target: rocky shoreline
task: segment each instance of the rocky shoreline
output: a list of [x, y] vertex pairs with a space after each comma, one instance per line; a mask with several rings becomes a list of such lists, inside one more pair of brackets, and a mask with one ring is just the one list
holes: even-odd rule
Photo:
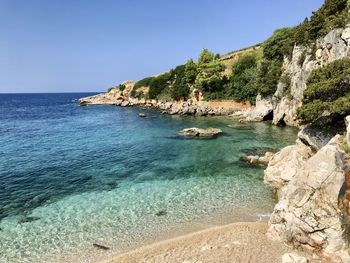
[[350, 115], [347, 119], [347, 135], [336, 135], [323, 146], [318, 144], [318, 148], [313, 147], [314, 141], [301, 130], [295, 145], [286, 147], [274, 155], [265, 170], [264, 183], [277, 193], [278, 201], [271, 216], [269, 223], [268, 236], [274, 240], [279, 240], [288, 244], [295, 248], [314, 252], [316, 256], [331, 262], [341, 263], [350, 262], [349, 236], [350, 228], [350, 212], [349, 208], [350, 196], [350, 143], [347, 139], [350, 135]]
[[216, 101], [205, 101], [199, 91], [193, 90], [191, 98], [185, 101], [165, 101], [153, 99], [137, 98], [132, 97], [131, 94], [135, 83], [131, 81], [124, 82], [125, 89], [123, 90], [114, 89], [108, 92], [99, 94], [92, 96], [79, 99], [79, 103], [83, 106], [90, 105], [114, 105], [122, 107], [128, 107], [137, 106], [147, 108], [153, 108], [159, 110], [164, 114], [177, 115], [215, 116], [223, 116], [232, 114], [239, 111], [249, 109], [252, 105], [245, 103], [240, 103], [232, 100]]

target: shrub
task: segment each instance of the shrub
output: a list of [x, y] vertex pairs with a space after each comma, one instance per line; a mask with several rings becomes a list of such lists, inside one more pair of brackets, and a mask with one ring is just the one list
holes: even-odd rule
[[126, 86], [123, 84], [118, 85], [117, 87], [121, 92], [125, 90]]
[[241, 57], [233, 66], [232, 69], [232, 73], [229, 84], [226, 87], [228, 97], [231, 97], [239, 101], [247, 101], [254, 102], [257, 94], [257, 88], [256, 84], [257, 74], [257, 64], [256, 57], [251, 55]]
[[331, 63], [322, 68], [314, 70], [307, 81], [307, 87], [304, 93], [303, 105], [298, 111], [298, 116], [304, 123], [308, 122], [312, 122], [322, 116], [328, 116], [332, 119], [344, 117], [350, 113], [350, 61], [349, 57], [344, 59], [338, 60]]
[[277, 85], [282, 73], [282, 68], [281, 70], [282, 63], [281, 61], [271, 60], [263, 60], [261, 64], [258, 69], [257, 78], [258, 92], [259, 92], [264, 96], [272, 95], [276, 90]]
[[326, 0], [325, 2], [319, 10], [313, 13], [310, 20], [306, 19], [303, 23], [296, 27], [294, 37], [297, 44], [307, 45], [311, 42], [315, 41], [316, 39], [325, 35], [330, 31], [335, 28], [344, 27], [349, 20], [348, 9], [348, 5], [347, 0]]
[[185, 99], [187, 98], [190, 92], [190, 88], [188, 86], [182, 85], [175, 85], [172, 87], [171, 96], [172, 98], [176, 100]]
[[211, 52], [207, 49], [203, 49], [201, 53], [200, 54], [198, 62], [199, 64], [203, 64], [213, 62], [215, 59], [215, 54]]
[[136, 82], [134, 86], [136, 89], [139, 88], [144, 87], [148, 87], [150, 86], [152, 81], [155, 77], [149, 77], [145, 78], [141, 80]]
[[278, 60], [282, 61], [285, 55], [286, 56], [291, 57], [295, 41], [294, 40], [294, 29], [292, 28], [283, 28], [275, 31], [273, 35], [263, 43], [263, 55], [265, 59], [270, 60]]
[[171, 74], [169, 73], [165, 73], [163, 74], [153, 78], [150, 83], [149, 86], [149, 93], [148, 95], [150, 99], [155, 99], [168, 85], [171, 78]]
[[185, 66], [184, 78], [184, 82], [191, 85], [194, 84], [195, 81], [198, 74], [198, 68], [196, 63], [191, 59], [189, 60], [188, 60]]
[[223, 89], [224, 88], [223, 84], [223, 80], [222, 73], [224, 71], [225, 67], [221, 62], [212, 62], [212, 63], [200, 65], [199, 72], [199, 73], [196, 78], [194, 86], [204, 92], [216, 92]]

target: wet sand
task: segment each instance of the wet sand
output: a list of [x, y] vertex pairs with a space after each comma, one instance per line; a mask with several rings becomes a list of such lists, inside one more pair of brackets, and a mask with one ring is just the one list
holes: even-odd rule
[[255, 223], [236, 223], [225, 226], [215, 227], [190, 234], [163, 241], [142, 247], [100, 262], [98, 263], [134, 263], [138, 262], [163, 263], [179, 262], [184, 263], [246, 263], [280, 263], [282, 260], [282, 255], [293, 251], [280, 242], [276, 242], [269, 240], [266, 236], [267, 222], [257, 222]]

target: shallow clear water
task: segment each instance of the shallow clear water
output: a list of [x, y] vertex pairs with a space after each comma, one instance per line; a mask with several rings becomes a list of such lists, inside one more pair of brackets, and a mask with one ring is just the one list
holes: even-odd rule
[[[243, 124], [236, 123], [234, 119], [226, 117], [181, 117], [162, 115], [155, 111], [136, 108], [122, 108], [111, 106], [81, 107], [73, 100], [90, 94], [20, 94], [16, 95], [0, 95], [0, 262], [54, 262], [60, 260], [66, 262], [83, 262], [94, 255], [104, 256], [109, 253], [115, 253], [150, 240], [156, 240], [172, 232], [176, 233], [209, 225], [245, 220], [255, 221], [271, 211], [274, 201], [262, 182], [263, 170], [240, 162], [239, 157], [246, 153], [263, 152], [268, 149], [276, 150], [295, 141], [297, 130], [290, 128], [279, 128], [265, 123]], [[177, 131], [192, 126], [201, 127], [216, 127], [224, 130], [224, 135], [215, 139], [184, 139], [176, 136]], [[93, 242], [113, 248], [106, 252], [93, 247]], [[138, 113], [142, 111], [147, 113], [147, 118], [139, 118]], [[236, 128], [229, 128], [228, 124], [234, 124]]]

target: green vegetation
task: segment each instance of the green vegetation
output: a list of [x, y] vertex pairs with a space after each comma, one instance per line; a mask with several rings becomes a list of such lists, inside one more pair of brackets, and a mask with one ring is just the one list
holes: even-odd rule
[[233, 65], [232, 70], [232, 74], [230, 78], [230, 81], [226, 88], [228, 97], [231, 97], [239, 101], [247, 101], [254, 102], [258, 91], [257, 90], [256, 80], [257, 78], [257, 60], [255, 56], [249, 55], [241, 58]]
[[122, 84], [118, 85], [119, 86], [109, 88], [107, 92], [109, 93], [110, 92], [115, 89], [117, 89], [121, 91], [125, 90], [126, 86], [123, 84]]
[[346, 136], [341, 136], [340, 141], [340, 146], [343, 151], [350, 155], [350, 147], [347, 142]]
[[294, 40], [297, 44], [301, 44], [306, 45], [325, 35], [330, 31], [335, 28], [344, 27], [349, 20], [348, 8], [348, 0], [326, 0], [322, 7], [317, 11], [313, 13], [310, 20], [305, 19], [303, 23], [298, 26], [294, 30]]
[[313, 71], [307, 82], [307, 88], [304, 93], [304, 98], [302, 107], [298, 110], [298, 117], [304, 122], [312, 122], [322, 116], [329, 116], [334, 119], [344, 117], [350, 113], [350, 58], [346, 58], [341, 60], [338, 60], [322, 68]]
[[294, 33], [292, 28], [282, 28], [284, 29], [279, 29], [275, 31], [273, 35], [263, 43], [263, 54], [265, 59], [268, 60], [272, 60], [283, 61], [284, 56], [288, 56], [290, 58], [292, 54], [293, 48], [295, 43], [293, 35]]
[[213, 53], [209, 51], [207, 50], [209, 49], [203, 49], [203, 50], [200, 55], [198, 60], [198, 64], [206, 64], [214, 61], [216, 57], [217, 56]]

